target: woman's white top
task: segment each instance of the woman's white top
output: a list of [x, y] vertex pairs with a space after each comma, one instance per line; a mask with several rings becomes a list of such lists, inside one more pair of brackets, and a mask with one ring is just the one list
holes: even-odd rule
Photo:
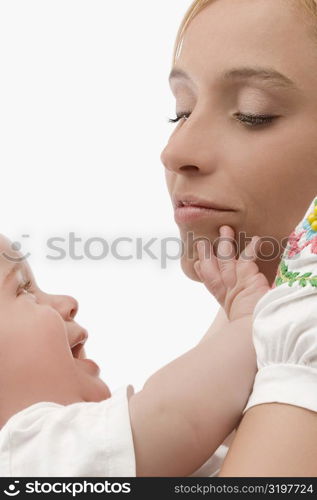
[[280, 263], [274, 285], [257, 303], [253, 313], [253, 341], [256, 352], [258, 371], [255, 378], [253, 389], [243, 413], [253, 406], [264, 403], [276, 402], [289, 404], [305, 408], [317, 412], [317, 233], [313, 219], [315, 207], [317, 212], [317, 198], [314, 198], [301, 221], [290, 235]]

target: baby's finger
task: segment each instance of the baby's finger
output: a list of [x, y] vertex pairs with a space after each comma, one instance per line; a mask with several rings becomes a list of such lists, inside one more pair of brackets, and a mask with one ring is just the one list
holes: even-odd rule
[[200, 240], [197, 244], [197, 249], [199, 257], [199, 264], [200, 262], [199, 270], [202, 277], [205, 285], [210, 292], [220, 301], [223, 299], [224, 287], [218, 265], [217, 258], [214, 253], [212, 246], [209, 242]]
[[258, 243], [260, 239], [258, 236], [253, 236], [251, 240], [242, 252], [241, 251], [240, 257], [241, 257], [246, 261], [250, 261], [254, 260], [257, 256], [256, 252], [258, 244]]
[[224, 225], [220, 227], [219, 231], [220, 233], [220, 239], [217, 250], [217, 256], [219, 269], [221, 274], [224, 285], [228, 288], [233, 288], [236, 283], [236, 251], [234, 243], [234, 230], [229, 226]]
[[260, 271], [255, 261], [257, 258], [257, 252], [259, 249], [261, 237], [257, 236], [253, 236], [249, 243], [241, 253], [238, 260], [237, 265], [237, 279], [243, 279], [249, 276], [255, 275]]
[[197, 249], [199, 258], [200, 266], [200, 271], [205, 279], [210, 279], [217, 280], [221, 279], [216, 256], [214, 254], [212, 246], [210, 242], [205, 240], [200, 240], [197, 244]]
[[197, 260], [194, 264], [194, 268], [197, 275], [202, 282], [204, 281], [204, 279], [201, 273], [200, 266], [200, 262], [198, 261]]

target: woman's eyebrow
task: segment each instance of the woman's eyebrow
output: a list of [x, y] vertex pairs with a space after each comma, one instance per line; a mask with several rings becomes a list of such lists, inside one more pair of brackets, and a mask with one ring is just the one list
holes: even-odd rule
[[184, 80], [189, 82], [194, 85], [196, 85], [195, 84], [191, 77], [183, 70], [179, 68], [174, 67], [170, 73], [168, 79], [169, 83], [171, 84], [173, 80]]
[[240, 67], [236, 68], [233, 68], [227, 71], [225, 71], [222, 75], [223, 80], [240, 79], [246, 79], [255, 78], [264, 80], [269, 82], [275, 86], [279, 86], [289, 88], [298, 89], [294, 82], [290, 78], [283, 74], [273, 68], [257, 67]]
[[[298, 90], [298, 88], [292, 80], [285, 75], [270, 67], [257, 67], [259, 66], [252, 67], [244, 66], [229, 69], [225, 71], [220, 75], [219, 79], [224, 81], [245, 80], [253, 78], [260, 79], [269, 83], [273, 86], [276, 86]], [[195, 85], [192, 79], [185, 71], [180, 68], [174, 67], [169, 76], [169, 82], [175, 79], [186, 80]]]

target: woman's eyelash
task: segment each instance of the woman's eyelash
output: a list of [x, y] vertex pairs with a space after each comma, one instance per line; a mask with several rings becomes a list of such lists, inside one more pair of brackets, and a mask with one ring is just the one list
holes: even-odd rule
[[[279, 116], [269, 115], [244, 114], [242, 113], [235, 113], [234, 117], [240, 122], [252, 127], [258, 126], [270, 123]], [[177, 123], [180, 119], [185, 118], [186, 121], [189, 117], [190, 113], [186, 112], [177, 115], [174, 119], [172, 118], [168, 119], [168, 123]]]
[[257, 126], [266, 124], [271, 123], [274, 119], [278, 117], [279, 116], [269, 115], [261, 115], [251, 114], [235, 113], [234, 117], [239, 121], [248, 125], [253, 126]]
[[177, 122], [184, 117], [186, 117], [186, 119], [189, 117], [190, 113], [188, 112], [189, 113], [185, 113], [177, 114], [176, 118], [172, 119], [174, 118], [169, 118], [168, 121], [170, 123], [175, 123]]

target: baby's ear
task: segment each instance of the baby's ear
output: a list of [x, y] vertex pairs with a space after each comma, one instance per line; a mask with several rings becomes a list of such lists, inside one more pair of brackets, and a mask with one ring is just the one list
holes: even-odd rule
[[286, 246], [279, 264], [274, 283], [275, 287], [285, 284], [292, 287], [294, 283], [302, 287], [309, 286], [317, 287], [317, 197], [314, 197], [303, 217], [288, 238]]

